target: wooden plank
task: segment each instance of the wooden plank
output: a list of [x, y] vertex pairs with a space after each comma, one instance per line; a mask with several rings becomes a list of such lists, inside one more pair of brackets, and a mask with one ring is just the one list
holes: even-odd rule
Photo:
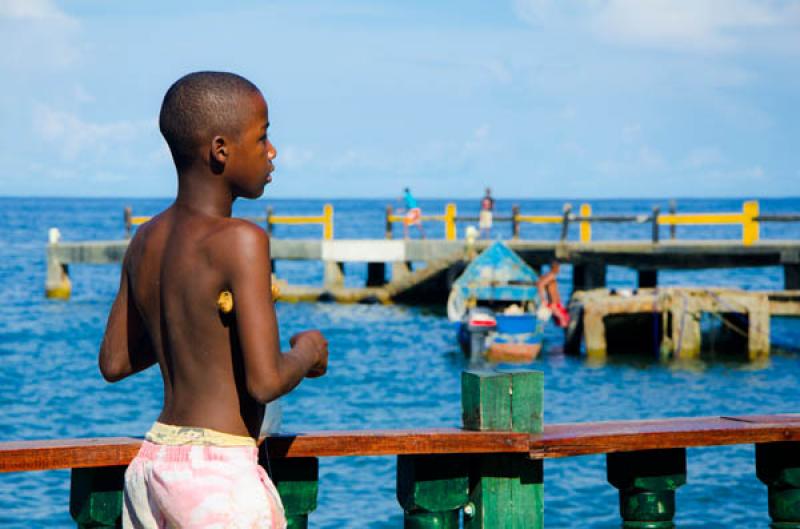
[[[303, 434], [279, 434], [268, 438], [265, 443], [270, 457], [314, 457], [468, 453], [526, 453], [529, 447], [529, 434], [508, 432], [475, 432], [452, 428], [437, 429], [405, 430], [325, 431]], [[126, 437], [122, 438], [104, 438], [25, 441], [0, 443], [0, 472], [25, 471], [127, 465], [136, 454], [141, 444], [142, 439]]]
[[770, 442], [800, 440], [800, 415], [775, 415], [769, 416], [715, 417], [684, 418], [672, 419], [546, 425], [544, 433], [531, 436], [531, 448], [530, 457], [537, 459], [656, 449]]
[[[468, 431], [456, 428], [408, 430], [323, 431], [303, 434], [281, 434], [267, 438], [266, 445], [270, 457], [315, 457], [429, 454], [450, 454], [527, 453], [535, 459], [668, 448], [760, 443], [800, 440], [800, 414], [708, 417], [546, 425], [543, 434], [488, 431]], [[129, 437], [0, 442], [0, 472], [25, 471], [127, 465], [139, 449], [142, 439]]]
[[10, 442], [0, 443], [0, 472], [26, 471], [127, 465], [139, 450], [141, 439], [129, 438], [90, 438], [84, 439], [49, 440]]
[[481, 453], [513, 453], [524, 452], [528, 450], [529, 433], [467, 431], [454, 428], [442, 429], [420, 430], [352, 431], [316, 432], [305, 434], [290, 435], [284, 434], [267, 439], [268, 450], [271, 457], [311, 457], [401, 455], [414, 454]]

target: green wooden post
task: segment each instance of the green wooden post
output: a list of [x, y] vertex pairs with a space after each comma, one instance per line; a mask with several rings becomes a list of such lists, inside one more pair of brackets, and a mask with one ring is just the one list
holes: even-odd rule
[[316, 509], [317, 505], [318, 483], [318, 458], [283, 458], [281, 459], [271, 459], [267, 468], [271, 470], [271, 477], [276, 486], [282, 501], [287, 521], [287, 529], [306, 529], [308, 525], [308, 515]]
[[461, 455], [400, 455], [397, 462], [397, 498], [404, 511], [404, 529], [459, 529], [459, 510], [468, 503], [469, 497], [468, 487], [469, 483], [467, 460]]
[[72, 469], [71, 476], [70, 499], [70, 513], [79, 529], [110, 528], [117, 528], [121, 526], [121, 519], [123, 500], [124, 474], [127, 466], [113, 466], [115, 467], [79, 468]]
[[768, 497], [769, 513], [772, 520], [771, 527], [775, 529], [800, 529], [800, 442], [777, 442], [756, 445], [756, 463], [757, 477], [768, 486]]
[[607, 471], [608, 481], [619, 490], [620, 504], [620, 513], [623, 520], [623, 529], [669, 529], [674, 527], [673, 519], [675, 512], [675, 490], [686, 483], [686, 455], [685, 448], [613, 453], [607, 455]]
[[[526, 454], [486, 454], [471, 457], [470, 478], [470, 504], [464, 509], [464, 529], [485, 529], [501, 527], [511, 529], [543, 528], [543, 467], [541, 461], [530, 460]], [[462, 401], [464, 428], [470, 430], [491, 430], [541, 433], [543, 426], [542, 418], [543, 402], [543, 373], [522, 371], [501, 373], [493, 372], [467, 371], [462, 374]]]

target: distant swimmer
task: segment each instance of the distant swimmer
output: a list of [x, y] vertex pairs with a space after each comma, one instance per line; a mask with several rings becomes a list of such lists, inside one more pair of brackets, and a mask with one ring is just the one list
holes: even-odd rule
[[404, 238], [409, 238], [409, 226], [415, 225], [419, 230], [422, 238], [424, 239], [425, 237], [424, 229], [422, 223], [422, 218], [421, 210], [416, 200], [411, 193], [409, 188], [407, 186], [404, 190], [404, 194], [403, 199], [405, 212], [404, 223]]
[[327, 371], [328, 349], [326, 338], [317, 330], [303, 331], [289, 339], [291, 350], [281, 353], [278, 324], [271, 291], [270, 240], [264, 230], [246, 220], [231, 218], [232, 203], [238, 198], [259, 198], [270, 181], [277, 152], [266, 135], [269, 124], [267, 103], [255, 84], [237, 75], [219, 72], [196, 72], [179, 79], [166, 92], [158, 121], [179, 175], [175, 202], [140, 228], [130, 242], [123, 261], [119, 290], [111, 309], [99, 354], [99, 368], [106, 381], [114, 382], [158, 364], [163, 379], [163, 408], [124, 475], [122, 527], [128, 529], [231, 527], [285, 529], [287, 523], [278, 491], [258, 461], [257, 445], [266, 404], [293, 390], [305, 377], [320, 377]]
[[490, 238], [493, 219], [494, 200], [491, 195], [491, 189], [487, 187], [485, 190], [485, 194], [481, 201], [479, 219], [479, 224], [480, 236], [483, 237]]
[[566, 328], [570, 320], [569, 314], [564, 306], [563, 306], [558, 288], [557, 277], [560, 268], [560, 264], [558, 260], [553, 260], [551, 264], [548, 272], [540, 276], [536, 283], [538, 289], [541, 305], [538, 313], [541, 320], [548, 320], [551, 315], [559, 327]]

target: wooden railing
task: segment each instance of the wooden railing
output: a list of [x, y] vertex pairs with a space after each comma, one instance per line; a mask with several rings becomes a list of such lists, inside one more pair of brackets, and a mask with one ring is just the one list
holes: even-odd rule
[[[261, 461], [271, 472], [284, 504], [290, 528], [308, 527], [308, 515], [316, 509], [319, 457], [397, 455], [397, 498], [405, 514], [405, 527], [456, 529], [462, 515], [465, 528], [543, 528], [543, 459], [593, 454], [607, 454], [607, 480], [620, 491], [620, 511], [624, 527], [672, 528], [676, 489], [686, 483], [686, 447], [740, 444], [756, 444], [756, 476], [768, 486], [770, 514], [777, 528], [800, 528], [800, 436], [800, 415], [770, 415], [542, 425], [542, 374], [537, 372], [490, 373], [466, 371], [462, 376], [463, 428], [437, 429], [322, 432], [272, 435], [260, 444]], [[142, 444], [138, 438], [103, 438], [0, 443], [0, 472], [72, 468], [70, 511], [79, 528], [114, 527], [120, 518], [124, 470]]]

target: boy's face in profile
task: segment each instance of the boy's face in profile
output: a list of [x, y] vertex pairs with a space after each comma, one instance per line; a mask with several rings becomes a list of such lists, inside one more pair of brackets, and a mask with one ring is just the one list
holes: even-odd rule
[[241, 104], [247, 107], [243, 126], [231, 149], [231, 154], [225, 168], [225, 172], [237, 196], [242, 196], [248, 198], [258, 198], [263, 194], [264, 188], [271, 180], [271, 174], [275, 168], [272, 161], [278, 153], [267, 137], [268, 119], [268, 108], [262, 94], [258, 93], [247, 96]]

